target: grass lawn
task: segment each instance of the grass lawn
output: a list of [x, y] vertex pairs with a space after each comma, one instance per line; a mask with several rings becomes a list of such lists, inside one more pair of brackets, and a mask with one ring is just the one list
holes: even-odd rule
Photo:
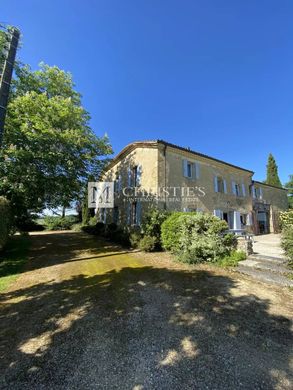
[[11, 283], [16, 280], [19, 275], [22, 271], [24, 265], [28, 257], [28, 251], [30, 242], [28, 236], [13, 236], [9, 241], [4, 251], [0, 255], [0, 291], [5, 290], [9, 285]]

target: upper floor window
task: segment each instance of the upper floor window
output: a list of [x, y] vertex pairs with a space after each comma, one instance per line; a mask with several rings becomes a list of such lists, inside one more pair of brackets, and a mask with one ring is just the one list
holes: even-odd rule
[[195, 179], [199, 178], [199, 163], [189, 161], [185, 159], [183, 161], [183, 176], [190, 179]]
[[232, 193], [237, 196], [241, 196], [241, 193], [240, 184], [234, 181], [232, 181]]
[[141, 166], [139, 165], [133, 167], [129, 167], [128, 172], [128, 186], [133, 186], [135, 187], [140, 185], [141, 173]]
[[215, 192], [226, 193], [227, 193], [227, 191], [226, 180], [222, 179], [224, 178], [220, 176], [215, 176], [214, 179], [214, 186]]
[[255, 187], [254, 184], [251, 188], [252, 197], [256, 199], [261, 199], [263, 198], [263, 194], [262, 189], [261, 187]]

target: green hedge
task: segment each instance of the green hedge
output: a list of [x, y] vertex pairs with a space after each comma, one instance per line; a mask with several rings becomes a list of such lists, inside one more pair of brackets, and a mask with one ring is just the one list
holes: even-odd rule
[[230, 254], [232, 250], [236, 248], [237, 244], [236, 238], [231, 234], [227, 234], [228, 227], [227, 223], [212, 215], [200, 213], [177, 213], [170, 216], [162, 225], [162, 242], [164, 247], [172, 252], [177, 256], [179, 260], [190, 263], [209, 262], [213, 262]]
[[12, 218], [10, 205], [9, 201], [4, 198], [5, 197], [0, 197], [0, 250], [3, 248], [7, 241], [10, 232], [12, 227]]

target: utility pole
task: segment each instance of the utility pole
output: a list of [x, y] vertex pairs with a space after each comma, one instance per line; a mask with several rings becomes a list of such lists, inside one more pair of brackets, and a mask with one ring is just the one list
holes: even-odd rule
[[9, 94], [13, 71], [15, 60], [20, 34], [19, 29], [12, 27], [7, 29], [5, 32], [7, 38], [7, 42], [1, 54], [4, 58], [3, 63], [3, 67], [0, 71], [0, 149], [2, 144], [4, 130], [4, 126]]

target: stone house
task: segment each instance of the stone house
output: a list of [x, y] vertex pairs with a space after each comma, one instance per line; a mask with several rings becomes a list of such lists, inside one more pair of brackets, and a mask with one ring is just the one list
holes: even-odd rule
[[179, 211], [195, 211], [212, 213], [222, 219], [226, 220], [230, 228], [236, 230], [244, 229], [257, 234], [279, 231], [278, 218], [278, 212], [288, 209], [287, 194], [285, 189], [275, 187], [252, 180], [254, 172], [203, 154], [161, 140], [136, 142], [129, 144], [113, 159], [100, 178], [103, 181], [114, 182], [114, 207], [110, 209], [101, 209], [97, 210], [102, 221], [106, 223], [114, 222], [123, 225], [139, 225], [145, 212], [154, 206], [160, 209]]

